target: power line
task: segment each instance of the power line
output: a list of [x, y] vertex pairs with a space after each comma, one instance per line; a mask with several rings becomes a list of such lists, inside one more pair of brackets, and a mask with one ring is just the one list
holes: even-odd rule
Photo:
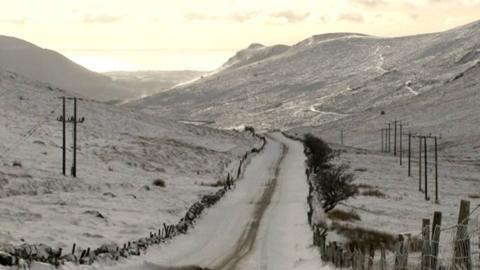
[[20, 139], [13, 143], [8, 147], [7, 147], [5, 152], [4, 153], [5, 158], [8, 158], [12, 151], [17, 149], [17, 147], [24, 143], [24, 142], [35, 134], [36, 131], [48, 121], [49, 121], [51, 115], [55, 114], [56, 110], [52, 110], [48, 115], [44, 117], [44, 119], [38, 122], [24, 134], [23, 135], [22, 134]]

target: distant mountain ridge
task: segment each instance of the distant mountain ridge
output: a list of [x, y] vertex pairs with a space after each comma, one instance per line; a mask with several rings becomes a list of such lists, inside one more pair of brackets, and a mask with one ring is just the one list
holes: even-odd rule
[[[480, 116], [480, 96], [478, 92], [480, 85], [480, 20], [444, 32], [392, 38], [377, 37], [354, 33], [337, 33], [312, 36], [292, 46], [277, 45], [281, 49], [275, 51], [276, 46], [267, 47], [259, 44], [252, 45], [233, 56], [218, 72], [187, 85], [134, 102], [130, 106], [148, 113], [161, 115], [179, 119], [199, 119], [216, 122], [211, 126], [226, 128], [248, 125], [264, 130], [279, 129], [298, 129], [316, 126], [337, 130], [342, 126], [354, 128], [356, 122], [364, 125], [355, 127], [359, 136], [351, 139], [363, 143], [389, 119], [411, 117], [410, 124], [413, 129], [415, 124], [430, 127], [429, 133], [442, 126], [438, 133], [451, 132], [451, 136], [480, 136], [476, 114]], [[378, 119], [380, 110], [386, 112], [383, 120]], [[365, 128], [366, 137], [361, 137], [359, 132]]]
[[131, 91], [123, 87], [112, 82], [111, 78], [88, 70], [56, 52], [51, 50], [41, 48], [33, 44], [17, 38], [5, 36], [0, 36], [0, 68], [26, 76], [32, 79], [51, 84], [57, 87], [68, 90], [82, 96], [102, 101], [125, 98], [132, 95]]

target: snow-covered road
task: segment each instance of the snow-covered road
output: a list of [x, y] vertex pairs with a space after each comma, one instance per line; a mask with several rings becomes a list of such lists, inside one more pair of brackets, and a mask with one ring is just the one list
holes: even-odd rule
[[306, 197], [308, 189], [304, 174], [304, 159], [303, 148], [300, 143], [286, 138], [279, 133], [269, 136], [267, 145], [264, 151], [252, 159], [245, 172], [243, 179], [238, 183], [235, 191], [227, 194], [215, 207], [211, 208], [189, 233], [178, 237], [169, 244], [156, 248], [152, 248], [144, 255], [130, 259], [113, 267], [115, 269], [192, 269], [183, 267], [192, 265], [212, 269], [289, 269], [320, 269], [322, 265], [318, 251], [311, 246], [312, 234], [307, 222], [307, 210]]

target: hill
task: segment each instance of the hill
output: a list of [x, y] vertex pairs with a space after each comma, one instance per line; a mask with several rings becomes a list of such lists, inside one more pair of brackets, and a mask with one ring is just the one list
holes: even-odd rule
[[[477, 128], [480, 112], [480, 98], [477, 94], [480, 78], [480, 21], [444, 32], [397, 38], [384, 38], [352, 33], [344, 33], [320, 35], [306, 39], [270, 57], [258, 57], [258, 52], [272, 47], [257, 45], [242, 51], [226, 64], [230, 68], [224, 68], [200, 81], [185, 85], [131, 104], [135, 108], [153, 114], [167, 115], [174, 119], [179, 118], [200, 119], [214, 122], [216, 127], [229, 128], [241, 125], [250, 125], [265, 130], [278, 128], [298, 133], [317, 132], [330, 140], [339, 141], [339, 129], [345, 129], [351, 145], [378, 149], [380, 144], [380, 130], [388, 120], [403, 119], [411, 132], [443, 133], [446, 148], [460, 145], [479, 146], [480, 132]], [[458, 148], [456, 152], [461, 153], [462, 149]]]
[[[217, 130], [178, 123], [90, 100], [78, 100], [78, 116], [86, 119], [78, 127], [77, 178], [62, 176], [62, 123], [57, 121], [63, 107], [58, 97], [72, 94], [10, 72], [0, 71], [0, 150], [0, 190], [2, 225], [0, 244], [42, 243], [56, 247], [70, 248], [75, 241], [79, 247], [96, 246], [111, 242], [122, 243], [146, 235], [152, 227], [159, 228], [163, 222], [172, 223], [178, 221], [188, 207], [203, 194], [217, 191], [212, 185], [225, 178], [227, 173], [232, 173], [245, 152], [262, 143], [249, 133]], [[67, 124], [67, 172], [72, 162], [72, 125]], [[72, 101], [67, 103], [67, 118], [72, 115]], [[153, 182], [158, 179], [163, 180], [166, 187], [157, 187]]]
[[56, 52], [51, 50], [41, 48], [33, 44], [17, 38], [5, 36], [0, 36], [0, 68], [16, 73], [21, 74], [32, 79], [47, 83], [53, 86], [68, 90], [81, 96], [103, 101], [122, 99], [134, 95], [133, 91], [112, 81], [109, 77], [90, 71]]

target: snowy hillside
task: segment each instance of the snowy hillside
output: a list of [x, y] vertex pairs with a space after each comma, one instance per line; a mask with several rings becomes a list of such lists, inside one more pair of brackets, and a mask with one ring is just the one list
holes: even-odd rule
[[109, 77], [90, 71], [71, 61], [62, 55], [54, 51], [43, 49], [25, 41], [12, 37], [0, 36], [0, 68], [23, 75], [31, 79], [41, 81], [63, 89], [69, 89], [73, 92], [82, 96], [99, 100], [106, 101], [114, 99], [120, 99], [132, 96], [134, 91], [113, 82]]
[[[113, 242], [122, 243], [142, 236], [152, 228], [159, 228], [163, 222], [176, 222], [189, 206], [203, 194], [217, 189], [204, 185], [224, 178], [247, 151], [261, 143], [249, 133], [222, 131], [173, 122], [88, 100], [78, 101], [78, 115], [86, 119], [78, 128], [78, 179], [61, 176], [61, 144], [62, 140], [61, 123], [55, 119], [61, 114], [61, 101], [56, 97], [70, 94], [10, 72], [0, 71], [0, 77], [0, 171], [0, 214], [2, 218], [2, 229], [0, 233], [0, 246], [5, 244], [40, 243], [70, 249], [74, 241], [80, 246], [98, 246], [103, 243]], [[152, 184], [155, 179], [163, 179], [166, 187], [159, 187]], [[67, 156], [67, 172], [72, 161], [70, 147]], [[67, 143], [71, 145], [71, 125], [68, 124]], [[72, 104], [67, 105], [68, 116], [71, 116]]]
[[[372, 139], [385, 122], [397, 118], [405, 119], [412, 129], [423, 127], [430, 132], [448, 134], [470, 140], [474, 144], [480, 144], [470, 139], [480, 136], [480, 132], [476, 126], [480, 101], [477, 93], [480, 77], [480, 21], [444, 32], [400, 38], [383, 38], [350, 33], [329, 34], [314, 36], [269, 57], [259, 53], [272, 47], [256, 45], [240, 52], [225, 65], [230, 67], [199, 81], [136, 102], [131, 105], [150, 114], [167, 115], [173, 118], [201, 119], [207, 121], [215, 121], [215, 126], [226, 128], [244, 124], [266, 129], [278, 128], [289, 129], [322, 125], [331, 122], [328, 126], [332, 133], [329, 139], [337, 140], [340, 127], [351, 131], [350, 143], [355, 146], [377, 147], [377, 138]], [[381, 110], [386, 111], [386, 116], [380, 117]], [[326, 127], [322, 126], [318, 129], [325, 131]], [[339, 123], [334, 120], [344, 119]]]

